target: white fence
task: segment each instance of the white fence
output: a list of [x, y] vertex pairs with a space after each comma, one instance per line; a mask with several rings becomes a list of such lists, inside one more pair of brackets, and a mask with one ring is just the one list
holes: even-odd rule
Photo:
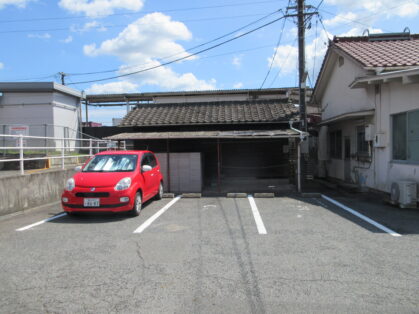
[[[24, 165], [24, 161], [39, 160], [44, 160], [61, 159], [61, 168], [65, 170], [65, 160], [70, 158], [85, 157], [89, 157], [101, 151], [111, 149], [117, 149], [116, 142], [107, 140], [96, 139], [70, 138], [32, 136], [19, 134], [21, 135], [0, 134], [0, 138], [5, 139], [9, 146], [0, 146], [0, 164], [7, 162], [19, 162], [20, 175], [23, 175], [25, 170]], [[41, 141], [45, 143], [52, 142], [50, 146], [46, 145], [45, 146], [31, 145], [31, 142], [37, 142]], [[34, 151], [39, 151], [43, 156], [31, 157]], [[125, 150], [126, 146], [125, 142], [121, 142], [122, 146], [117, 148]], [[17, 154], [18, 152], [19, 158], [7, 158]], [[60, 142], [60, 146], [56, 144]]]

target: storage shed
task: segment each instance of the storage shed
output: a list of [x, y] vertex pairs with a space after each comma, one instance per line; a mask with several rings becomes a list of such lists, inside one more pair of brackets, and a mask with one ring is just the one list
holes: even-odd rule
[[[296, 174], [296, 141], [300, 134], [290, 128], [290, 122], [298, 126], [299, 109], [288, 97], [277, 99], [235, 100], [183, 102], [140, 104], [126, 115], [120, 125], [122, 130], [130, 130], [106, 138], [114, 140], [125, 141], [135, 149], [149, 149], [159, 154], [165, 177], [166, 191], [177, 192], [202, 192], [207, 195], [214, 193], [237, 192], [263, 192], [272, 191], [277, 192], [292, 189]], [[191, 153], [197, 153], [192, 162]]]

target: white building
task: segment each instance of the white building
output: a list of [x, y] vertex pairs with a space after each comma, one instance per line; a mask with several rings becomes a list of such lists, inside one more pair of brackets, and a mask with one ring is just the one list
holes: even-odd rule
[[[80, 115], [80, 105], [82, 94], [78, 91], [53, 82], [8, 82], [6, 83], [0, 83], [0, 133], [7, 134], [17, 134], [21, 133], [34, 136], [63, 137], [76, 138], [79, 131]], [[41, 141], [35, 142], [33, 140], [31, 145], [44, 146]], [[74, 147], [75, 141], [70, 141], [65, 145]]]
[[320, 174], [327, 177], [390, 193], [392, 182], [403, 181], [419, 182], [419, 34], [397, 33], [395, 34], [377, 34], [360, 37], [335, 37], [330, 43], [313, 94], [313, 101], [321, 108], [322, 116], [319, 143]]

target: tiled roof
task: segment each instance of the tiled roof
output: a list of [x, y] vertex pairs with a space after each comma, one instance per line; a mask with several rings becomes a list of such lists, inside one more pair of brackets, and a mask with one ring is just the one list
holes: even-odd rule
[[342, 50], [357, 60], [366, 67], [391, 67], [414, 66], [419, 66], [419, 34], [413, 34], [405, 38], [395, 38], [391, 40], [385, 39], [379, 39], [371, 40], [371, 37], [335, 37], [333, 41], [334, 46]]
[[209, 124], [257, 123], [276, 122], [294, 120], [298, 118], [298, 108], [291, 104], [271, 100], [269, 101], [239, 101], [217, 102], [161, 104], [145, 104], [127, 114], [124, 118], [120, 126], [151, 126], [174, 125]]

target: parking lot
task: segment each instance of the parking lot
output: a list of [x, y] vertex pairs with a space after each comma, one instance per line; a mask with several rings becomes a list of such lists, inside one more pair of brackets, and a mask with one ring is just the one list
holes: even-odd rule
[[131, 218], [124, 214], [88, 214], [77, 217], [70, 217], [62, 213], [60, 204], [54, 204], [0, 219], [0, 308], [2, 313], [271, 313], [317, 312], [384, 313], [417, 313], [419, 306], [419, 214], [417, 210], [403, 210], [356, 200], [340, 195], [331, 195], [334, 199], [392, 231], [386, 231], [323, 198], [302, 198], [291, 195], [287, 197], [265, 198], [184, 198], [166, 199], [147, 203], [139, 217]]

